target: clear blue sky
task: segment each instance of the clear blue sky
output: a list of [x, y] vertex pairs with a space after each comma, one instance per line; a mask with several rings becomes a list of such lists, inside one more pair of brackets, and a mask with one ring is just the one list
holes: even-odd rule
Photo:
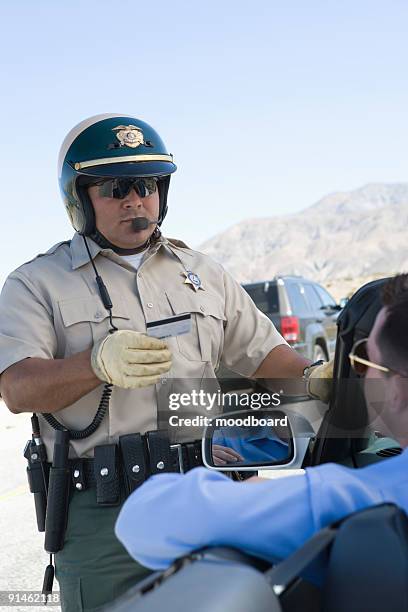
[[143, 2], [122, 0], [71, 2], [9, 0], [0, 3], [1, 127], [0, 171], [2, 184], [0, 286], [9, 270], [72, 234], [57, 188], [56, 163], [60, 144], [71, 127], [89, 115], [106, 112], [130, 113], [152, 124], [161, 133], [179, 168], [172, 182], [168, 216], [163, 227], [167, 235], [181, 238], [194, 246], [242, 219], [284, 214], [302, 209], [332, 191], [354, 189], [370, 181], [407, 181], [408, 103], [408, 2], [400, 0], [250, 0], [208, 0], [201, 2], [182, 0]]

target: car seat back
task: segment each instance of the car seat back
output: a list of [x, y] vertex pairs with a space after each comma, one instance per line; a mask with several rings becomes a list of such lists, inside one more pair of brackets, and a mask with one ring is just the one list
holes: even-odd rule
[[337, 321], [338, 331], [334, 363], [334, 373], [333, 398], [321, 424], [312, 456], [312, 465], [331, 461], [340, 462], [348, 458], [352, 451], [357, 452], [365, 448], [367, 444], [366, 428], [367, 424], [367, 412], [361, 382], [352, 370], [348, 356], [353, 346], [356, 341], [369, 335], [377, 315], [382, 306], [381, 297], [381, 290], [388, 279], [384, 278], [369, 283], [363, 286], [353, 295], [340, 314]]
[[342, 522], [331, 549], [327, 575], [324, 586], [322, 612], [360, 612], [364, 611], [377, 612], [401, 612], [408, 609], [408, 517], [403, 511], [391, 504], [384, 504], [357, 513]]

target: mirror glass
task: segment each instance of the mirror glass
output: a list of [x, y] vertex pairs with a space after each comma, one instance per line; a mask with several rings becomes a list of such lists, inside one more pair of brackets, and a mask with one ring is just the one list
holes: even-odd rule
[[225, 414], [216, 418], [212, 424], [207, 459], [210, 466], [222, 468], [235, 468], [268, 465], [283, 465], [289, 463], [293, 457], [293, 445], [292, 434], [287, 415], [280, 411], [257, 411], [251, 410]]

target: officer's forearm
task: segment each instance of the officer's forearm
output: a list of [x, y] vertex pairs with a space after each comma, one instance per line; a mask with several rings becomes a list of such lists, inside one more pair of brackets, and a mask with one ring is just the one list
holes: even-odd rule
[[283, 379], [302, 378], [304, 368], [312, 363], [310, 360], [303, 357], [290, 347], [284, 344], [277, 346], [268, 354], [252, 377], [252, 378], [279, 379]]
[[3, 399], [11, 412], [16, 413], [26, 412], [49, 413], [57, 411], [72, 404], [102, 383], [95, 375], [90, 364], [90, 357], [91, 351], [87, 350], [65, 359], [51, 359], [29, 358], [15, 364], [9, 368], [1, 375], [0, 388]]
[[303, 371], [306, 366], [310, 365], [310, 360], [306, 359], [300, 355], [293, 349], [286, 345], [279, 345], [272, 350], [266, 357], [252, 377], [260, 380], [262, 386], [274, 392], [282, 392], [286, 395], [291, 396], [303, 395], [306, 394], [305, 382], [303, 379]]

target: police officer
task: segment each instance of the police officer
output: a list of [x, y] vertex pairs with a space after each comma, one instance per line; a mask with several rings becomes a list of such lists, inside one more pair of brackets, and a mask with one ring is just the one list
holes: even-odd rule
[[[146, 569], [131, 559], [113, 534], [113, 526], [125, 496], [151, 473], [173, 469], [187, 470], [200, 462], [193, 430], [173, 430], [170, 441], [179, 444], [176, 466], [169, 466], [168, 446], [164, 438], [154, 436], [160, 417], [157, 407], [167, 399], [173, 380], [188, 386], [190, 380], [215, 380], [215, 371], [220, 363], [242, 375], [264, 378], [299, 377], [311, 365], [288, 346], [268, 318], [259, 312], [242, 287], [215, 262], [178, 241], [165, 238], [159, 229], [167, 213], [167, 196], [171, 174], [177, 169], [161, 138], [151, 126], [135, 117], [111, 114], [91, 117], [75, 127], [66, 137], [59, 156], [59, 183], [65, 207], [75, 232], [71, 241], [58, 243], [46, 252], [9, 274], [0, 298], [0, 380], [2, 396], [12, 413], [33, 412], [39, 416], [39, 433], [44, 443], [48, 468], [55, 455], [54, 444], [62, 429], [69, 431], [70, 503], [63, 547], [54, 557], [64, 611], [90, 610], [115, 598], [148, 573]], [[187, 312], [193, 316], [191, 333], [163, 340], [146, 335], [146, 323]], [[54, 504], [48, 505], [47, 520], [53, 521]]]

